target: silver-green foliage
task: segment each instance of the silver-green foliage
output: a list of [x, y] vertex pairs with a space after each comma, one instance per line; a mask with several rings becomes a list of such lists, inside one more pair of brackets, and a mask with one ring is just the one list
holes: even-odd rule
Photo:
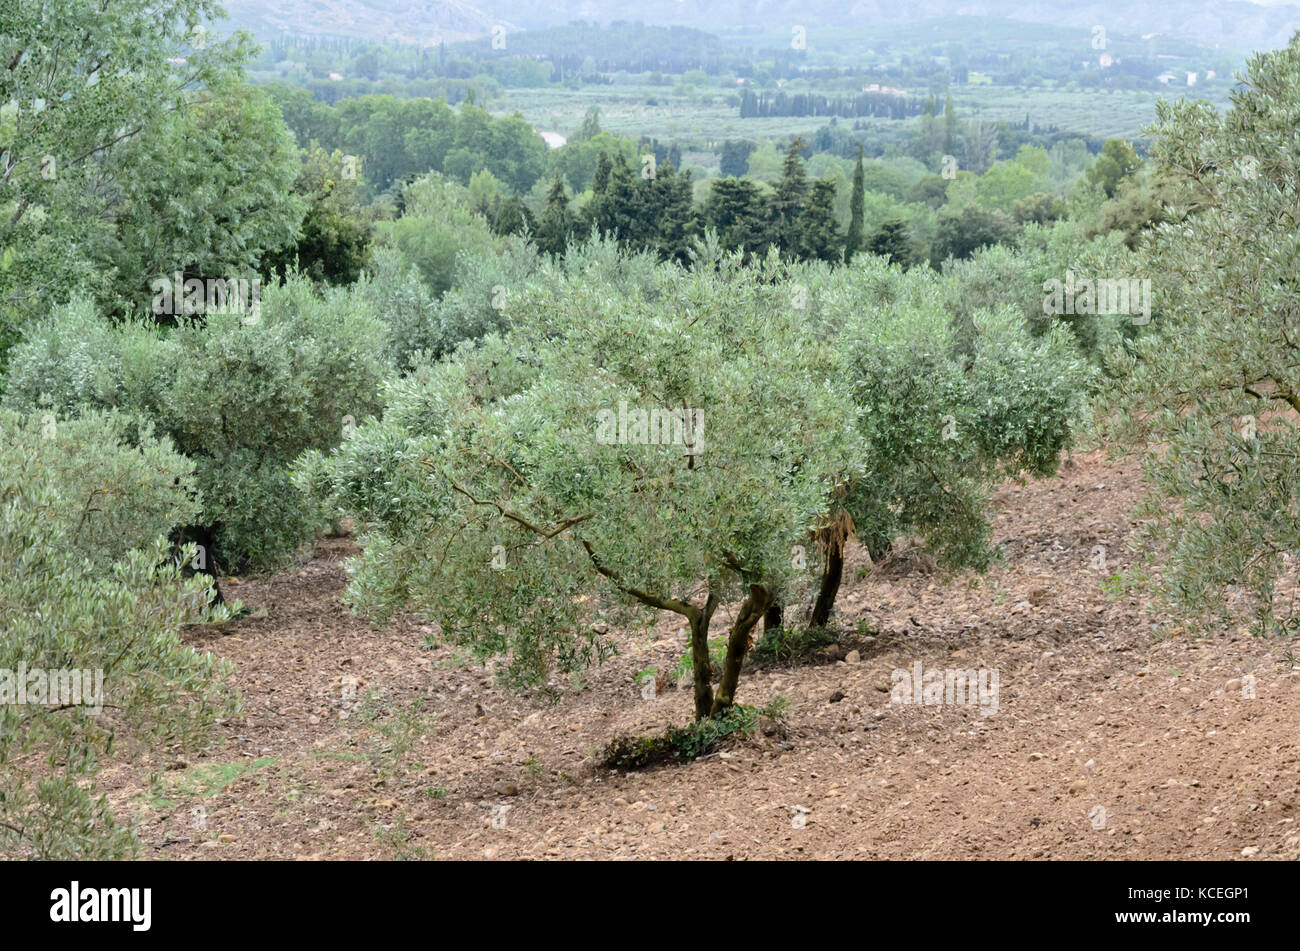
[[[561, 264], [548, 261], [518, 297], [509, 334], [489, 337], [388, 386], [385, 413], [332, 456], [309, 454], [297, 472], [306, 491], [358, 519], [367, 551], [354, 566], [350, 600], [379, 619], [408, 606], [438, 621], [445, 639], [508, 659], [508, 676], [519, 682], [543, 682], [554, 664], [566, 670], [599, 658], [608, 646], [592, 623], [638, 608], [680, 613], [690, 624], [698, 717], [730, 706], [753, 625], [768, 605], [810, 587], [819, 564], [814, 539], [844, 505], [871, 534], [925, 533], [952, 562], [981, 563], [987, 556], [987, 497], [994, 480], [1009, 471], [1050, 472], [1069, 436], [1089, 375], [1065, 327], [1034, 338], [1013, 311], [977, 314], [973, 354], [961, 351], [936, 278], [904, 273], [870, 257], [852, 269], [782, 265], [772, 257], [745, 269], [736, 258], [716, 258], [694, 272], [617, 257], [595, 241]], [[704, 413], [699, 447], [614, 442], [600, 427], [625, 406], [634, 410], [689, 409]], [[720, 676], [708, 656], [708, 623], [719, 604], [736, 601]]]
[[[1123, 381], [1111, 395], [1121, 418], [1117, 436], [1152, 448], [1143, 462], [1151, 493], [1144, 506], [1154, 538], [1166, 544], [1169, 558], [1163, 584], [1174, 605], [1192, 617], [1251, 620], [1257, 631], [1295, 631], [1294, 615], [1275, 604], [1275, 583], [1289, 553], [1300, 551], [1300, 437], [1293, 414], [1300, 410], [1300, 275], [1300, 234], [1294, 213], [1300, 198], [1300, 38], [1285, 48], [1254, 57], [1226, 115], [1202, 102], [1161, 103], [1154, 160], [1173, 182], [1179, 207], [1146, 248], [1162, 317], [1153, 324], [1155, 331], [1114, 356], [1112, 370]], [[1250, 597], [1229, 606], [1224, 591], [1238, 587]]]
[[[543, 682], [553, 665], [569, 670], [601, 657], [609, 647], [592, 623], [625, 617], [628, 610], [666, 610], [686, 616], [705, 661], [696, 696], [697, 716], [731, 705], [739, 669], [721, 674], [716, 696], [708, 688], [707, 623], [720, 603], [743, 600], [730, 634], [738, 656], [766, 602], [807, 566], [792, 554], [822, 518], [830, 492], [853, 465], [853, 414], [834, 342], [810, 332], [775, 271], [737, 271], [734, 260], [720, 273], [654, 268], [651, 294], [623, 288], [619, 268], [594, 268], [530, 285], [517, 303], [512, 329], [389, 387], [385, 414], [332, 456], [305, 459], [299, 477], [361, 523], [366, 551], [353, 568], [350, 600], [381, 618], [407, 605], [437, 620], [445, 639], [508, 658], [507, 675], [516, 682]], [[697, 446], [643, 444], [599, 428], [624, 404], [631, 410], [688, 410], [702, 413]]]
[[391, 371], [386, 359], [387, 329], [361, 295], [337, 289], [319, 289], [303, 279], [266, 288], [256, 323], [238, 315], [211, 315], [167, 332], [143, 322], [110, 323], [81, 302], [57, 310], [47, 321], [31, 329], [15, 352], [4, 405], [27, 412], [50, 411], [64, 417], [89, 409], [120, 409], [147, 419], [196, 465], [197, 483], [204, 500], [201, 522], [218, 528], [217, 551], [227, 568], [268, 567], [283, 559], [318, 529], [316, 515], [287, 478], [287, 467], [303, 450], [331, 448], [378, 406], [379, 383]]
[[[939, 276], [921, 269], [905, 272], [867, 254], [845, 269], [806, 264], [789, 272], [789, 287], [807, 289], [808, 325], [837, 340], [855, 413], [856, 470], [829, 502], [825, 528], [817, 536], [826, 571], [808, 620], [817, 625], [827, 625], [842, 573], [842, 542], [854, 533], [875, 559], [900, 537], [920, 536], [942, 566], [986, 568], [994, 554], [990, 524], [992, 490], [1004, 478], [1053, 473], [1062, 450], [1071, 445], [1094, 375], [1066, 324], [1033, 328], [1016, 306], [953, 308], [954, 273]], [[788, 603], [800, 593], [787, 592]]]
[[228, 616], [225, 607], [210, 608], [207, 578], [183, 578], [162, 537], [197, 504], [190, 463], [161, 440], [131, 434], [121, 418], [94, 414], [63, 422], [0, 411], [0, 670], [14, 677], [20, 669], [102, 671], [104, 707], [98, 714], [85, 704], [61, 708], [36, 702], [0, 704], [0, 854], [12, 857], [77, 859], [122, 857], [135, 851], [134, 833], [119, 824], [92, 785], [98, 759], [123, 735], [189, 745], [200, 742], [214, 717], [232, 709], [233, 699], [223, 687], [224, 666], [180, 644], [180, 625]]

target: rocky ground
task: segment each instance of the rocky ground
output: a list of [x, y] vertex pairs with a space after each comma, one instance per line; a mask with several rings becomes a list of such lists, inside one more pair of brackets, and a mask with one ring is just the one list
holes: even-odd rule
[[[1285, 644], [1230, 630], [1211, 638], [1191, 638], [1139, 591], [1121, 591], [1111, 579], [1131, 565], [1129, 513], [1140, 489], [1137, 468], [1092, 455], [1075, 456], [1056, 478], [1000, 489], [995, 536], [1005, 544], [1006, 560], [983, 576], [940, 577], [906, 546], [875, 569], [855, 550], [840, 601], [843, 642], [796, 665], [746, 671], [738, 700], [761, 706], [780, 694], [792, 703], [784, 731], [768, 729], [693, 763], [628, 774], [595, 768], [595, 754], [615, 732], [649, 732], [690, 719], [690, 692], [670, 686], [646, 698], [637, 674], [676, 668], [686, 634], [670, 617], [652, 634], [617, 635], [621, 654], [600, 668], [556, 682], [556, 696], [510, 694], [495, 686], [491, 671], [444, 648], [423, 649], [425, 627], [408, 617], [375, 630], [340, 605], [351, 539], [329, 539], [297, 570], [229, 587], [255, 615], [193, 636], [192, 645], [232, 660], [244, 711], [203, 755], [121, 749], [101, 775], [117, 815], [137, 821], [148, 859], [876, 858], [1300, 859], [1299, 672]], [[971, 705], [891, 704], [891, 674], [924, 667], [998, 671], [997, 712]]]

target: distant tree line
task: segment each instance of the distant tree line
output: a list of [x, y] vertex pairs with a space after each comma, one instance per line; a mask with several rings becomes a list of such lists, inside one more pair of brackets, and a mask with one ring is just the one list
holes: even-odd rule
[[895, 119], [902, 119], [921, 114], [924, 105], [920, 98], [879, 92], [866, 92], [853, 96], [830, 96], [810, 94], [760, 93], [748, 90], [742, 94], [739, 112], [741, 118], [832, 116], [847, 118], [877, 117]]

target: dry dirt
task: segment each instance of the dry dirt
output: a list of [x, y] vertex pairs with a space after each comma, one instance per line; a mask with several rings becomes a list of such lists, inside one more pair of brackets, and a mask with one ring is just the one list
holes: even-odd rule
[[[593, 753], [615, 732], [655, 730], [690, 719], [690, 691], [670, 687], [647, 700], [635, 678], [646, 669], [672, 670], [685, 648], [685, 633], [667, 617], [657, 633], [619, 636], [621, 655], [585, 675], [557, 681], [558, 697], [511, 694], [496, 687], [490, 671], [445, 648], [423, 648], [425, 627], [408, 617], [374, 630], [340, 604], [351, 540], [327, 539], [301, 569], [227, 588], [256, 615], [191, 637], [192, 645], [232, 660], [244, 711], [203, 755], [123, 750], [105, 766], [101, 780], [118, 817], [137, 821], [148, 859], [595, 858], [1298, 859], [1300, 673], [1283, 644], [1230, 631], [1213, 638], [1190, 638], [1143, 595], [1107, 593], [1102, 581], [1131, 564], [1129, 513], [1140, 488], [1137, 468], [1092, 455], [1076, 456], [1057, 478], [999, 489], [995, 530], [1007, 559], [985, 575], [942, 578], [906, 549], [868, 573], [865, 555], [854, 550], [839, 604], [846, 633], [864, 621], [872, 637], [854, 640], [860, 655], [746, 672], [738, 700], [758, 706], [781, 694], [793, 701], [786, 736], [758, 734], [693, 763], [630, 774], [595, 769]], [[987, 668], [1000, 674], [999, 709], [988, 717], [969, 705], [891, 705], [891, 671], [930, 668]], [[1106, 547], [1107, 571], [1097, 570], [1096, 546]]]

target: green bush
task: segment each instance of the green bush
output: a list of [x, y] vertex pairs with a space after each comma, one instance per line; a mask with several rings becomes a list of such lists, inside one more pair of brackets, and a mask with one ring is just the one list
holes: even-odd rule
[[147, 549], [177, 526], [191, 523], [201, 509], [201, 494], [195, 489], [194, 462], [174, 452], [170, 439], [153, 437], [150, 424], [134, 424], [118, 414], [91, 411], [78, 418], [59, 421], [51, 411], [27, 418], [8, 410], [0, 410], [0, 428], [5, 434], [4, 453], [23, 460], [24, 471], [58, 490], [45, 515], [61, 522], [64, 541], [99, 568], [106, 568], [131, 549]]
[[[222, 682], [228, 670], [208, 654], [200, 655], [180, 644], [180, 625], [230, 616], [227, 607], [209, 607], [210, 590], [204, 577], [183, 578], [162, 537], [195, 499], [188, 461], [146, 434], [131, 439], [122, 420], [93, 413], [49, 427], [49, 419], [0, 412], [0, 698], [0, 855], [46, 859], [99, 859], [129, 856], [137, 850], [133, 832], [118, 824], [92, 784], [98, 757], [123, 735], [189, 747], [201, 742], [214, 718], [234, 711], [235, 700]], [[68, 697], [32, 692], [26, 704], [19, 704], [17, 675], [22, 671], [100, 672], [102, 691], [64, 707]]]
[[783, 625], [765, 629], [762, 637], [754, 647], [753, 656], [755, 664], [772, 664], [787, 663], [806, 657], [818, 650], [836, 643], [842, 635], [838, 632], [822, 627], [808, 627], [789, 625]]
[[214, 315], [164, 331], [140, 322], [111, 324], [80, 303], [57, 310], [50, 320], [32, 329], [15, 352], [5, 405], [23, 411], [74, 415], [89, 409], [118, 409], [145, 418], [193, 462], [204, 502], [199, 522], [212, 532], [217, 563], [226, 571], [270, 568], [287, 557], [320, 528], [318, 514], [288, 481], [287, 467], [302, 451], [333, 447], [378, 406], [380, 382], [389, 374], [386, 328], [360, 293], [337, 289], [319, 290], [305, 279], [291, 278], [287, 283], [266, 288], [258, 321], [250, 324], [238, 315]]
[[649, 768], [674, 762], [686, 762], [715, 751], [728, 739], [734, 736], [754, 733], [761, 712], [752, 707], [737, 704], [716, 715], [696, 720], [682, 727], [669, 726], [663, 733], [649, 736], [617, 735], [610, 740], [601, 755], [601, 762], [606, 768], [629, 771]]
[[467, 188], [431, 172], [403, 189], [404, 216], [394, 222], [381, 222], [378, 227], [381, 242], [397, 249], [409, 263], [415, 266], [425, 284], [440, 298], [454, 283], [458, 256], [463, 252], [475, 257], [488, 257], [498, 248], [498, 241], [484, 217], [471, 209]]
[[1008, 305], [1014, 307], [1033, 334], [1041, 334], [1058, 325], [1068, 326], [1081, 352], [1093, 363], [1101, 366], [1107, 353], [1123, 339], [1137, 335], [1145, 325], [1135, 324], [1131, 315], [1107, 314], [1044, 314], [1045, 284], [1049, 280], [1066, 281], [1068, 271], [1078, 278], [1136, 278], [1146, 273], [1139, 258], [1127, 250], [1119, 233], [1086, 240], [1081, 225], [1069, 220], [1044, 227], [1032, 224], [1025, 228], [1015, 248], [1000, 245], [982, 249], [966, 260], [947, 261], [943, 270], [944, 302], [957, 324], [960, 344], [968, 348], [974, 335], [973, 320], [977, 312], [997, 310]]
[[419, 272], [395, 247], [381, 247], [374, 250], [370, 270], [356, 283], [355, 292], [385, 323], [388, 328], [386, 350], [387, 359], [398, 368], [409, 368], [421, 352], [437, 354], [441, 346], [438, 299], [421, 278]]

